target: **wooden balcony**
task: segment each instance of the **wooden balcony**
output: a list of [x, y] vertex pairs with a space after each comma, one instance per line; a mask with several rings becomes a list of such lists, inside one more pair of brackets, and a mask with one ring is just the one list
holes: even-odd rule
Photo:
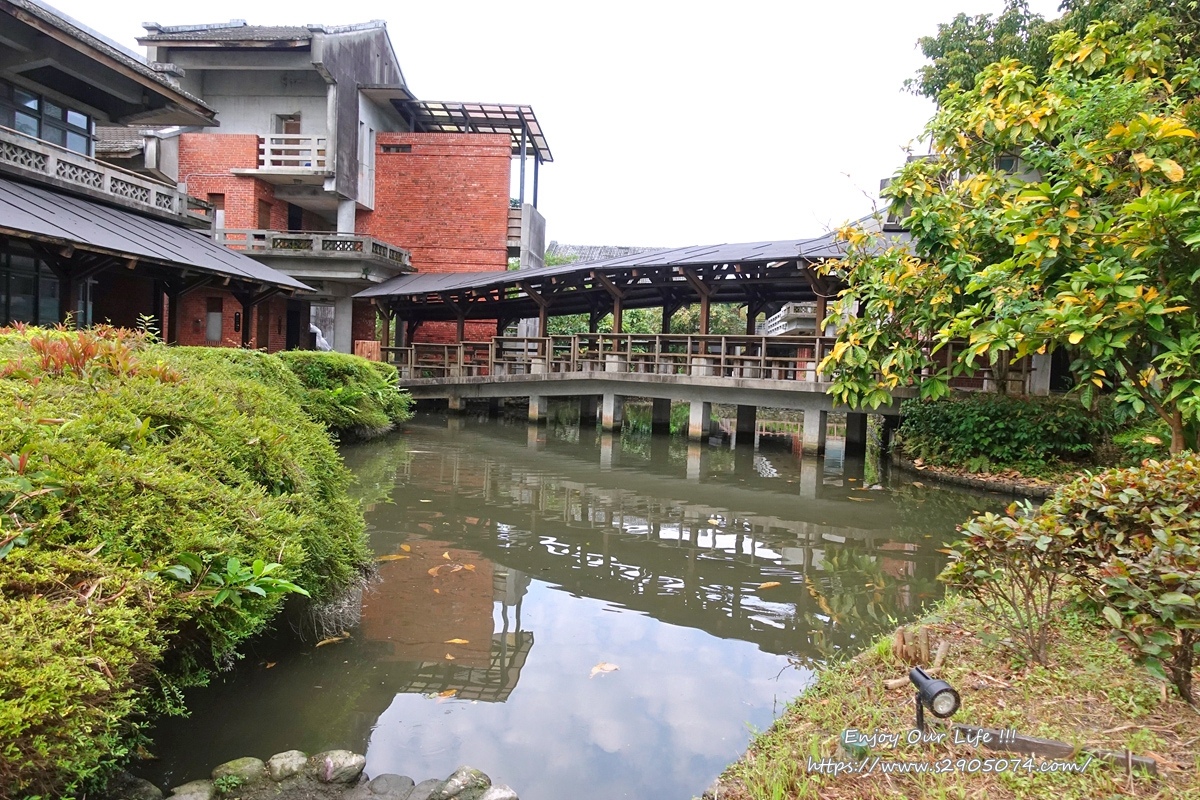
[[114, 205], [194, 227], [211, 226], [211, 220], [198, 204], [195, 211], [190, 209], [188, 195], [172, 184], [164, 183], [111, 165], [5, 127], [0, 127], [0, 175], [5, 173]]
[[299, 232], [258, 229], [215, 229], [213, 238], [220, 244], [264, 261], [294, 277], [304, 276], [316, 280], [354, 280], [365, 284], [381, 282], [401, 273], [413, 271], [410, 252], [367, 235], [320, 232]]

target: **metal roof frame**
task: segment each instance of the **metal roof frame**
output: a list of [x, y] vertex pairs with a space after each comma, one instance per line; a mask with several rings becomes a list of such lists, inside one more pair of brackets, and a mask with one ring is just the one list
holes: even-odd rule
[[531, 106], [510, 104], [446, 101], [427, 101], [412, 99], [392, 101], [400, 113], [410, 119], [415, 129], [424, 132], [461, 133], [508, 133], [511, 137], [513, 155], [522, 155], [522, 130], [526, 133], [526, 145], [541, 163], [549, 163], [554, 161], [548, 144]]

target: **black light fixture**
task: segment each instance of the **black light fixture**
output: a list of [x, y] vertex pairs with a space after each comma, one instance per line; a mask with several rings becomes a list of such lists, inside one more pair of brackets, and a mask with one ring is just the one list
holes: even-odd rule
[[916, 726], [920, 731], [925, 731], [924, 710], [926, 707], [936, 716], [943, 719], [950, 717], [960, 708], [961, 700], [956, 690], [946, 681], [933, 678], [920, 667], [914, 667], [910, 670], [909, 678], [917, 690], [915, 699], [916, 709]]

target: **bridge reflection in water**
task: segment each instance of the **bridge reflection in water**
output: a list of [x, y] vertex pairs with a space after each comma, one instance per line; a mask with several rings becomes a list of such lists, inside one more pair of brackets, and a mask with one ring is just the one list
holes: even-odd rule
[[[810, 678], [811, 670], [835, 654], [853, 652], [939, 594], [940, 545], [972, 511], [999, 507], [1004, 499], [913, 486], [911, 479], [885, 480], [831, 441], [826, 458], [802, 457], [759, 436], [759, 446], [728, 448], [635, 433], [608, 434], [558, 421], [533, 428], [462, 416], [424, 416], [389, 440], [344, 449], [366, 513], [380, 574], [329, 645], [290, 641], [260, 643], [239, 668], [189, 699], [191, 719], [166, 721], [154, 732], [157, 760], [141, 770], [162, 786], [205, 777], [215, 763], [247, 755], [262, 757], [293, 748], [314, 752], [339, 746], [367, 754], [369, 772], [401, 771], [419, 778], [448, 774], [460, 763], [474, 763], [530, 800], [696, 796], [746, 744], [746, 725], [763, 729]], [[589, 671], [600, 662], [617, 664], [620, 671], [590, 679]], [[868, 476], [887, 488], [865, 488]]]

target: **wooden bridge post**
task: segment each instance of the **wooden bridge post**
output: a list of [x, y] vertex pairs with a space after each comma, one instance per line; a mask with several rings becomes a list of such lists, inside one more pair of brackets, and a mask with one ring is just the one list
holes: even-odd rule
[[828, 412], [813, 410], [804, 410], [803, 415], [803, 426], [802, 453], [806, 456], [821, 456], [825, 454], [826, 431]]

